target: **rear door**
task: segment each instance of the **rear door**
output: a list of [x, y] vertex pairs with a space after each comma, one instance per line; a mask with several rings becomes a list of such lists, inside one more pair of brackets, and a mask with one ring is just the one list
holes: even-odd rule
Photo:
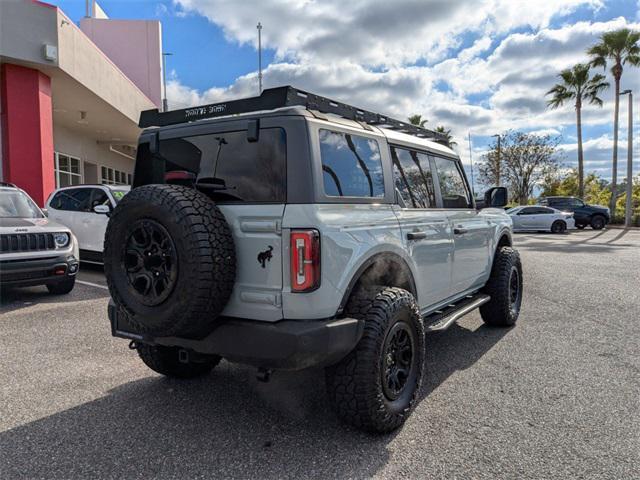
[[453, 233], [454, 249], [451, 282], [451, 295], [457, 294], [480, 285], [490, 268], [490, 230], [491, 226], [487, 219], [476, 210], [473, 205], [470, 191], [459, 161], [453, 159], [435, 156], [431, 160], [436, 180], [436, 191], [439, 198], [440, 206], [448, 218], [449, 226]]
[[391, 154], [393, 165], [394, 183], [401, 206], [395, 207], [406, 248], [414, 261], [419, 273], [416, 283], [420, 308], [425, 309], [449, 297], [452, 268], [453, 241], [447, 215], [442, 209], [437, 208], [435, 191], [429, 158], [427, 154], [399, 147], [391, 147]]
[[233, 234], [237, 260], [236, 281], [232, 295], [222, 315], [275, 321], [282, 318], [283, 261], [282, 220], [286, 198], [286, 136], [283, 128], [260, 128], [258, 139], [249, 139], [246, 121], [220, 125], [212, 125], [197, 135], [179, 135], [168, 132], [160, 136], [160, 155], [164, 158], [167, 172], [188, 170], [196, 175], [198, 188], [208, 194], [216, 203], [224, 214]]
[[535, 207], [535, 211], [533, 215], [533, 223], [537, 229], [550, 229], [551, 225], [555, 219], [555, 214], [554, 210], [544, 207]]

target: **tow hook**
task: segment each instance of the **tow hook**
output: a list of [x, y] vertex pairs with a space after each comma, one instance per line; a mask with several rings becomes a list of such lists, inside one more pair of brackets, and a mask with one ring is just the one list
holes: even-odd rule
[[130, 350], [137, 350], [138, 346], [138, 345], [133, 339], [129, 344], [128, 346]]
[[260, 368], [259, 367], [256, 376], [257, 380], [261, 382], [265, 383], [269, 382], [273, 371], [272, 369]]

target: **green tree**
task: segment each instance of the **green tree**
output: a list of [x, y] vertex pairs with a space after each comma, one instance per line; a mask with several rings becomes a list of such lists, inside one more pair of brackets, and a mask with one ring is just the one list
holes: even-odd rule
[[584, 162], [582, 132], [582, 111], [583, 101], [602, 107], [603, 102], [598, 96], [601, 91], [608, 88], [609, 84], [605, 81], [605, 77], [600, 74], [590, 76], [590, 69], [589, 65], [583, 64], [577, 64], [572, 68], [561, 71], [559, 75], [562, 81], [551, 88], [545, 95], [552, 95], [552, 98], [546, 103], [549, 107], [555, 109], [565, 104], [565, 102], [573, 101], [576, 112], [577, 140], [578, 140], [578, 190], [577, 194], [580, 198], [584, 198]]
[[454, 141], [452, 136], [451, 133], [451, 129], [447, 129], [443, 126], [437, 126], [435, 130], [437, 132], [442, 134], [446, 137], [447, 141], [447, 142], [450, 147], [457, 146], [457, 142]]
[[425, 125], [428, 121], [427, 119], [422, 119], [422, 115], [418, 114], [415, 114], [408, 117], [408, 121], [413, 125], [420, 127], [424, 127]]
[[[560, 136], [538, 135], [514, 131], [510, 131], [501, 135], [500, 170], [504, 183], [508, 188], [512, 199], [520, 205], [526, 205], [535, 188], [542, 185], [546, 179], [553, 175], [558, 170], [558, 154], [557, 147], [560, 141]], [[497, 141], [490, 145], [490, 150], [484, 155], [479, 166], [480, 182], [488, 186], [496, 185]]]
[[614, 115], [614, 131], [612, 163], [611, 197], [609, 203], [611, 214], [615, 215], [617, 199], [617, 163], [618, 141], [620, 84], [624, 65], [640, 66], [640, 47], [637, 43], [640, 39], [640, 32], [636, 32], [626, 28], [604, 33], [600, 38], [600, 42], [588, 49], [587, 53], [591, 58], [590, 65], [606, 69], [607, 65], [611, 64], [611, 72], [615, 80]]

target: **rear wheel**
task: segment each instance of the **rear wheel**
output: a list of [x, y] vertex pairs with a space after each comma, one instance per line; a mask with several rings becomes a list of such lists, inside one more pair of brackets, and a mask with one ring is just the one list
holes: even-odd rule
[[523, 283], [521, 262], [518, 252], [510, 247], [502, 247], [496, 253], [490, 277], [483, 290], [492, 299], [480, 307], [480, 313], [483, 320], [487, 325], [502, 327], [509, 327], [515, 325], [519, 315], [522, 299]]
[[199, 358], [199, 361], [192, 361], [182, 362], [180, 359], [180, 349], [176, 347], [154, 346], [143, 344], [138, 344], [136, 348], [141, 359], [147, 366], [156, 372], [169, 377], [180, 378], [184, 379], [202, 376], [207, 374], [220, 362], [221, 358], [215, 355]]
[[58, 295], [70, 293], [73, 289], [75, 284], [75, 277], [70, 277], [61, 282], [53, 283], [45, 285], [50, 293]]
[[364, 321], [364, 334], [355, 349], [340, 362], [326, 369], [326, 375], [328, 395], [339, 417], [345, 422], [367, 431], [386, 432], [396, 429], [404, 423], [415, 405], [420, 389], [425, 359], [424, 336], [424, 326], [413, 295], [404, 289], [379, 287], [371, 289], [364, 289], [354, 295], [347, 305], [347, 315]]
[[600, 215], [596, 215], [592, 217], [591, 221], [591, 225], [592, 229], [597, 230], [603, 229], [606, 225], [606, 221], [604, 217]]
[[551, 232], [556, 234], [563, 233], [565, 232], [567, 227], [565, 222], [560, 220], [555, 220], [551, 227]]

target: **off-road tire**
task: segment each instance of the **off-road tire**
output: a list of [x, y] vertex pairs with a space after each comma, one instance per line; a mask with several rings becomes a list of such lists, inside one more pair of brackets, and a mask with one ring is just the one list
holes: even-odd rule
[[564, 233], [566, 230], [567, 226], [565, 222], [561, 220], [558, 220], [554, 221], [551, 227], [551, 232], [557, 234]]
[[[346, 316], [364, 321], [364, 330], [362, 338], [352, 352], [338, 363], [326, 368], [327, 391], [331, 403], [340, 418], [345, 422], [363, 430], [380, 433], [389, 432], [401, 426], [408, 417], [416, 403], [421, 387], [425, 356], [425, 334], [423, 322], [413, 295], [407, 291], [399, 288], [379, 287], [360, 290], [352, 296], [346, 307]], [[410, 371], [400, 395], [393, 401], [388, 397], [383, 386], [383, 365], [387, 356], [385, 350], [388, 335], [399, 322], [410, 328], [414, 340]]]
[[606, 220], [604, 216], [600, 215], [595, 215], [591, 218], [590, 225], [594, 230], [600, 230], [604, 228], [606, 224]]
[[[514, 249], [506, 246], [498, 249], [495, 256], [489, 280], [482, 291], [490, 296], [491, 300], [480, 307], [480, 313], [483, 320], [487, 325], [498, 327], [510, 327], [515, 325], [519, 315], [522, 299], [523, 288], [522, 269], [519, 253]], [[517, 296], [515, 300], [511, 289], [513, 278], [516, 274], [517, 286]]]
[[175, 347], [157, 346], [153, 346], [145, 344], [138, 344], [136, 348], [139, 356], [145, 364], [151, 369], [156, 372], [169, 377], [184, 379], [194, 378], [208, 374], [222, 359], [217, 356], [210, 356], [197, 362], [184, 363], [179, 361], [179, 348]]
[[51, 294], [60, 295], [66, 294], [70, 293], [73, 289], [75, 285], [75, 277], [70, 277], [62, 282], [58, 282], [45, 285]]
[[[140, 333], [158, 336], [174, 336], [198, 338], [210, 333], [215, 325], [215, 321], [229, 300], [235, 280], [236, 260], [233, 236], [222, 212], [206, 195], [192, 188], [174, 185], [146, 185], [134, 189], [121, 200], [111, 215], [105, 235], [104, 264], [109, 291], [121, 314], [127, 316], [126, 321]], [[175, 258], [170, 265], [178, 270], [172, 273], [171, 288], [166, 288], [158, 304], [146, 302], [145, 292], [137, 291], [127, 270], [129, 240], [141, 223], [148, 222], [164, 232], [170, 241], [162, 243]]]

